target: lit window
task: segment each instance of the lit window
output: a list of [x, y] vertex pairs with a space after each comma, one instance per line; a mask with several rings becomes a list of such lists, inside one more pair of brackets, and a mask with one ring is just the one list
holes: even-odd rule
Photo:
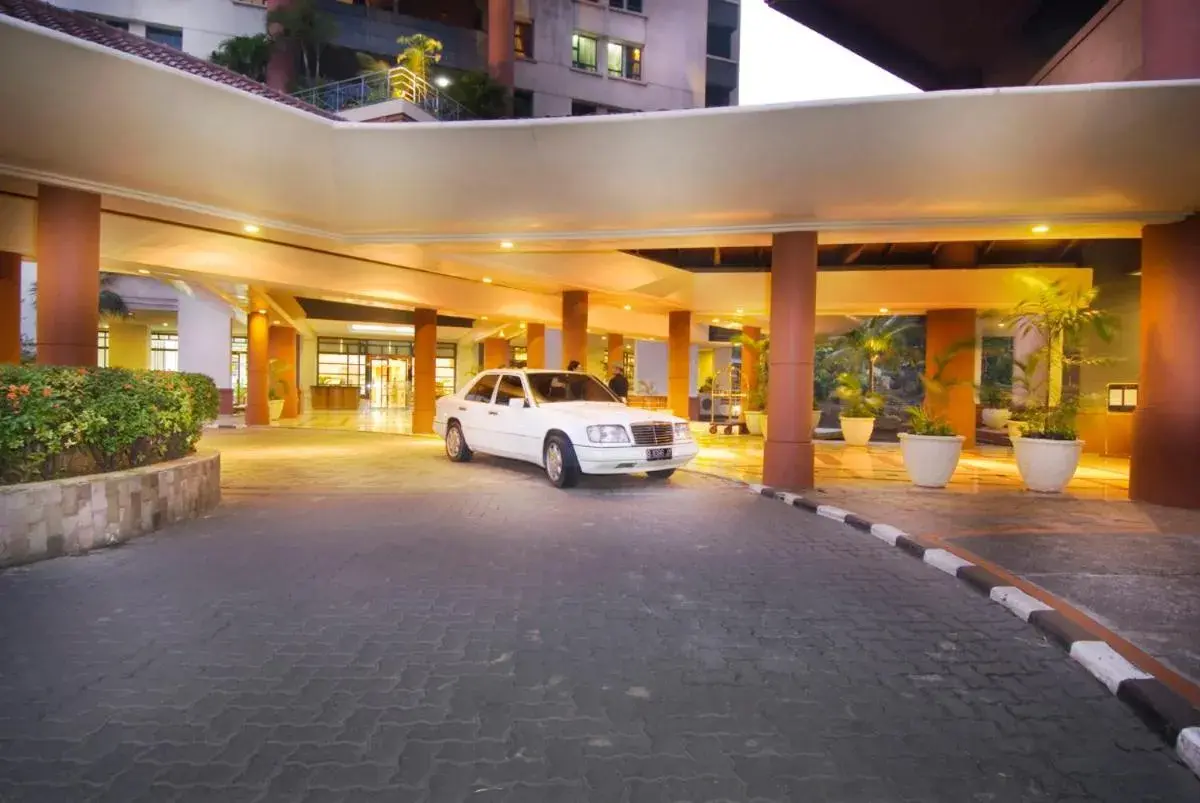
[[575, 32], [572, 37], [572, 66], [577, 69], [592, 71], [597, 71], [597, 40], [593, 37]]
[[146, 38], [150, 40], [158, 43], [167, 45], [176, 49], [182, 50], [182, 31], [179, 29], [168, 28], [148, 25], [146, 28]]
[[106, 329], [98, 331], [97, 354], [97, 367], [108, 367], [109, 347], [109, 333]]
[[516, 58], [533, 60], [534, 56], [533, 23], [525, 21], [516, 21], [514, 31], [514, 53]]
[[178, 334], [151, 333], [150, 349], [151, 353], [151, 369], [162, 371], [178, 371]]
[[636, 13], [643, 13], [643, 0], [609, 0], [609, 8], [623, 10]]
[[639, 46], [609, 41], [607, 55], [607, 68], [609, 77], [623, 78], [641, 81], [642, 48]]

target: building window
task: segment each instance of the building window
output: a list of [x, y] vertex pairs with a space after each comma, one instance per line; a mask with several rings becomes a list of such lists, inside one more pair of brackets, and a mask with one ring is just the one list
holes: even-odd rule
[[178, 355], [179, 347], [177, 334], [159, 333], [151, 333], [150, 338], [151, 369], [162, 371], [178, 371]]
[[98, 16], [94, 16], [93, 18], [109, 26], [120, 30], [127, 31], [129, 30], [129, 23], [124, 20], [115, 19]]
[[514, 53], [516, 58], [532, 60], [534, 56], [533, 23], [528, 21], [516, 21], [514, 28]]
[[592, 71], [597, 71], [597, 39], [591, 36], [575, 32], [572, 37], [572, 66], [577, 69]]
[[609, 77], [623, 78], [641, 81], [642, 48], [638, 46], [616, 42], [609, 42], [607, 48], [607, 65]]
[[[392, 361], [408, 363], [413, 355], [413, 342], [409, 340], [380, 340], [326, 337], [319, 337], [317, 345], [318, 369], [318, 383], [322, 385], [342, 385], [357, 386], [363, 394], [368, 394], [375, 379], [371, 374], [370, 365], [373, 360], [382, 363], [390, 357]], [[456, 364], [456, 345], [438, 343], [435, 361], [435, 382], [437, 395], [447, 395], [455, 392]], [[411, 369], [406, 368], [403, 379], [397, 374], [391, 378], [395, 382], [407, 382]], [[402, 406], [407, 406], [411, 394], [405, 392]], [[388, 362], [393, 368], [399, 367]]]
[[234, 391], [234, 406], [245, 406], [248, 371], [247, 348], [247, 337], [234, 336], [231, 340], [231, 384]]
[[613, 9], [623, 10], [636, 13], [643, 13], [643, 0], [609, 0], [609, 7]]
[[148, 25], [146, 28], [146, 38], [152, 41], [172, 47], [176, 49], [182, 50], [182, 31], [179, 29], [168, 28]]
[[98, 331], [97, 354], [97, 367], [108, 367], [109, 363], [109, 333], [106, 329]]
[[599, 114], [599, 108], [597, 104], [589, 103], [584, 101], [572, 100], [571, 116], [584, 116]]
[[516, 118], [531, 118], [534, 116], [533, 105], [533, 92], [528, 90], [517, 89], [513, 91], [513, 116]]

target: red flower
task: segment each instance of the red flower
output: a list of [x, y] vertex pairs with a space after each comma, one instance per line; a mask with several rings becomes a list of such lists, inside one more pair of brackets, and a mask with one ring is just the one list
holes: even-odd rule
[[124, 390], [132, 390], [132, 385], [128, 384], [124, 384], [123, 387]]
[[51, 388], [47, 387], [43, 387], [42, 392], [43, 397], [47, 398], [51, 396], [52, 392]]

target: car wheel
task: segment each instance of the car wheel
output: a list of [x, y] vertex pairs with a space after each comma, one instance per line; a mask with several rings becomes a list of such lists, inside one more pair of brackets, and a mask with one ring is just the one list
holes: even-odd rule
[[579, 482], [580, 471], [573, 447], [565, 437], [558, 435], [553, 435], [548, 439], [544, 448], [544, 458], [543, 462], [547, 477], [551, 484], [558, 488], [568, 488], [573, 487]]
[[446, 454], [452, 462], [467, 462], [471, 460], [472, 453], [467, 444], [460, 426], [457, 422], [452, 422], [448, 427], [445, 439]]
[[647, 472], [647, 474], [650, 479], [664, 481], [672, 477], [676, 470], [677, 469], [672, 468], [670, 469], [656, 470]]

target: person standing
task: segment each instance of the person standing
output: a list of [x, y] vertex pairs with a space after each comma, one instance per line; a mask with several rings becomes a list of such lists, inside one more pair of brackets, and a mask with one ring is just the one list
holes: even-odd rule
[[609, 389], [619, 398], [623, 401], [627, 401], [629, 390], [629, 384], [621, 366], [616, 366], [609, 382]]

